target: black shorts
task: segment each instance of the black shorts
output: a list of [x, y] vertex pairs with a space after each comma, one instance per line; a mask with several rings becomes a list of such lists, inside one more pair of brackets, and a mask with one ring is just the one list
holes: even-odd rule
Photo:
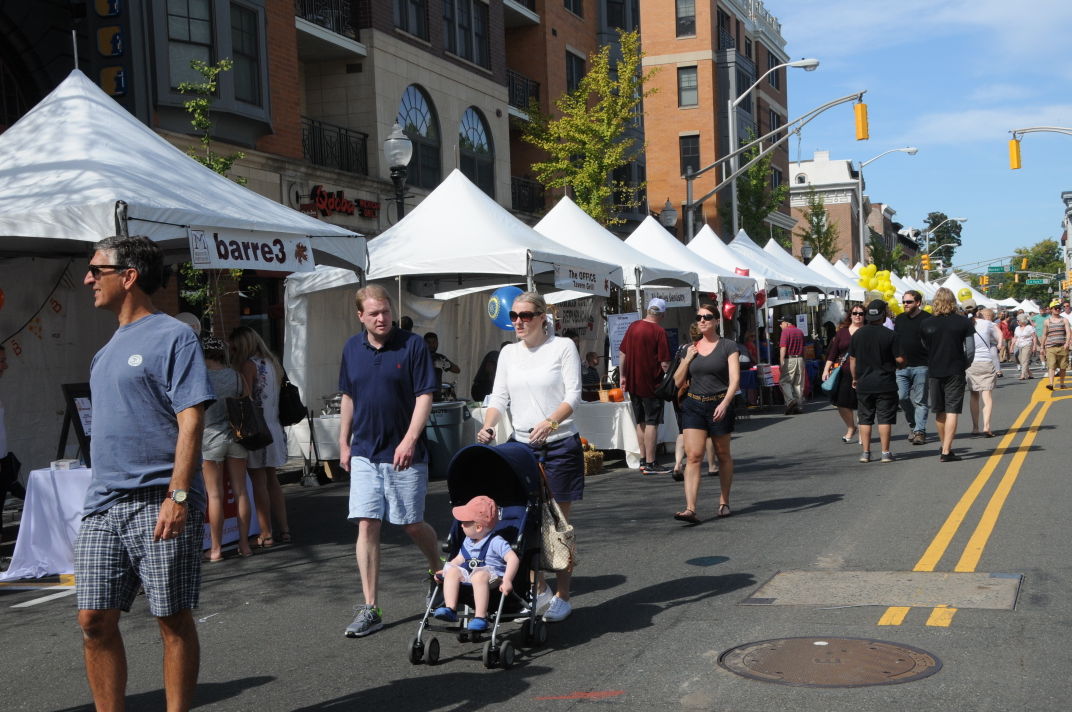
[[735, 409], [731, 401], [722, 419], [718, 421], [713, 421], [713, 415], [721, 399], [704, 402], [697, 400], [686, 395], [681, 400], [681, 409], [682, 413], [681, 424], [682, 429], [697, 429], [704, 430], [711, 436], [718, 436], [731, 434], [734, 430], [735, 420]]
[[643, 397], [630, 393], [630, 400], [633, 411], [635, 422], [639, 425], [658, 425], [663, 423], [663, 415], [664, 401], [656, 397]]
[[963, 403], [966, 384], [966, 377], [964, 373], [944, 377], [928, 377], [927, 382], [929, 410], [933, 413], [946, 413], [961, 414], [963, 407]]
[[896, 415], [899, 403], [897, 391], [878, 393], [857, 393], [858, 402], [857, 411], [860, 425], [874, 425], [876, 421], [880, 425], [892, 425], [896, 423]]

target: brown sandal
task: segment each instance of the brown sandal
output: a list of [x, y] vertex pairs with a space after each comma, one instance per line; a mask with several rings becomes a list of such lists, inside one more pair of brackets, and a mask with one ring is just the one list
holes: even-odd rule
[[725, 518], [731, 516], [732, 512], [727, 504], [720, 504], [717, 511], [717, 518]]
[[682, 511], [674, 514], [674, 519], [692, 524], [699, 524], [700, 520], [696, 515], [695, 511], [691, 509], [686, 509]]

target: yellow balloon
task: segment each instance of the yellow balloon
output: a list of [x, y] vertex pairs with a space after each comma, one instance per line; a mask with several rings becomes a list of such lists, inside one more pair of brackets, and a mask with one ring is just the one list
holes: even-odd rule
[[964, 287], [959, 290], [957, 295], [959, 301], [966, 301], [972, 298], [972, 294], [970, 288]]
[[870, 277], [867, 281], [867, 289], [872, 290], [877, 290], [877, 281], [874, 277]]
[[867, 279], [864, 277], [860, 277], [858, 280], [858, 286], [859, 286], [866, 289], [867, 287]]
[[929, 304], [928, 304], [923, 307], [923, 310], [931, 314], [933, 310], [931, 305]]

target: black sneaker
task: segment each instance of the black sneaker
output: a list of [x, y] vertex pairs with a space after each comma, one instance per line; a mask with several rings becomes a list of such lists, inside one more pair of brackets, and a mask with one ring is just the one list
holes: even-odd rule
[[665, 475], [671, 473], [671, 469], [665, 466], [654, 463], [648, 463], [647, 468], [643, 470], [643, 474], [648, 475]]
[[953, 462], [960, 461], [963, 459], [954, 453], [950, 452], [951, 453], [940, 453], [940, 462]]
[[640, 473], [645, 475], [648, 474], [647, 470], [652, 464], [644, 461], [640, 461], [638, 468]]

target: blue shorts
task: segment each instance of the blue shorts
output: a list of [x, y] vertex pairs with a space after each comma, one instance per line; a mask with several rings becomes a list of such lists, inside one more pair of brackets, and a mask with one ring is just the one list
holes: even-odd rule
[[722, 419], [718, 421], [712, 420], [715, 410], [721, 399], [704, 402], [697, 400], [687, 395], [681, 398], [681, 409], [682, 413], [681, 424], [682, 430], [689, 429], [697, 429], [706, 431], [710, 436], [730, 435], [734, 430], [735, 422], [735, 409], [731, 401]]
[[162, 502], [167, 497], [167, 487], [149, 487], [117, 500], [108, 510], [84, 517], [75, 546], [75, 564], [77, 607], [82, 610], [118, 610], [129, 611], [140, 587], [144, 588], [152, 616], [164, 617], [197, 607], [199, 598], [204, 514], [195, 507], [189, 507], [185, 526], [179, 537], [153, 542], [153, 535]]
[[[583, 498], [584, 482], [584, 458], [579, 433], [546, 443], [544, 458], [544, 472], [556, 503], [578, 501]], [[534, 454], [539, 458], [541, 448], [533, 448]]]
[[397, 525], [407, 525], [423, 521], [428, 479], [428, 463], [413, 463], [409, 469], [396, 471], [392, 463], [373, 463], [363, 457], [350, 457], [350, 474], [349, 521], [354, 522], [359, 519], [373, 519], [384, 520]]

